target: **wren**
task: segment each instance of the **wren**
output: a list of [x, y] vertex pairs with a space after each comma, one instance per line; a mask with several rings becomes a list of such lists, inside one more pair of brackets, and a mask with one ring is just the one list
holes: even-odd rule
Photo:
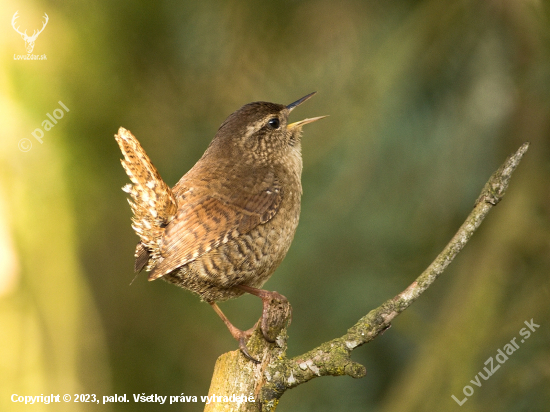
[[268, 303], [272, 298], [287, 300], [277, 293], [260, 289], [278, 267], [289, 249], [298, 224], [302, 192], [301, 177], [302, 169], [301, 142], [302, 126], [320, 119], [324, 116], [288, 123], [289, 114], [299, 105], [315, 94], [314, 92], [286, 106], [267, 102], [255, 102], [245, 105], [228, 117], [219, 128], [214, 138], [200, 160], [171, 188], [165, 183], [136, 138], [127, 130], [121, 127], [115, 136], [124, 157], [121, 162], [132, 183], [123, 188], [133, 199], [128, 199], [133, 213], [132, 227], [140, 239], [135, 252], [135, 273], [144, 269], [150, 273], [149, 280], [162, 279], [195, 293], [211, 305], [227, 326], [245, 356], [254, 361], [245, 344], [254, 330], [243, 331], [233, 326], [215, 303], [250, 293], [262, 298], [264, 310], [259, 321], [265, 340], [274, 341], [266, 332], [266, 312]]

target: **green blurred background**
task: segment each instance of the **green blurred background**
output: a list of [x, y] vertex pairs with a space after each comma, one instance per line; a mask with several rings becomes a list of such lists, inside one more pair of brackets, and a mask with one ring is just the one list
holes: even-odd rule
[[[550, 411], [550, 286], [550, 3], [542, 0], [306, 1], [99, 2], [7, 1], [0, 3], [0, 119], [0, 411], [27, 410], [28, 406], [10, 402], [11, 395], [95, 393], [99, 396], [116, 394], [206, 395], [217, 356], [238, 346], [214, 312], [194, 295], [161, 281], [149, 283], [142, 273], [131, 286], [135, 235], [130, 227], [130, 209], [120, 188], [128, 182], [113, 135], [121, 125], [135, 133], [165, 180], [172, 186], [200, 157], [225, 117], [245, 103], [264, 100], [287, 104], [314, 90], [319, 94], [291, 114], [293, 120], [328, 114], [328, 119], [306, 126], [303, 140], [304, 190], [301, 221], [289, 255], [265, 287], [286, 295], [294, 307], [288, 355], [295, 356], [343, 333], [362, 316], [409, 285], [447, 243], [471, 209], [484, 183], [510, 153], [529, 140], [532, 146], [512, 179], [508, 193], [444, 275], [380, 337], [354, 352], [354, 359], [367, 366], [367, 377], [356, 381], [348, 377], [317, 379], [284, 394], [278, 411]], [[541, 326], [480, 389], [470, 383], [489, 357], [515, 337], [530, 319]], [[202, 403], [167, 406], [131, 403], [102, 406], [78, 403], [33, 406], [33, 411], [100, 411], [202, 410]], [[238, 327], [249, 328], [261, 314], [261, 303], [256, 297], [246, 296], [221, 306]], [[10, 24], [18, 9], [20, 30], [41, 28], [44, 11], [50, 18], [32, 53], [48, 57], [41, 61], [14, 60], [14, 55], [26, 54], [24, 42]], [[59, 100], [71, 110], [39, 142], [30, 135], [59, 106]], [[465, 384], [476, 391], [460, 408], [450, 395], [462, 399]], [[27, 153], [17, 148], [24, 137], [33, 144]]]

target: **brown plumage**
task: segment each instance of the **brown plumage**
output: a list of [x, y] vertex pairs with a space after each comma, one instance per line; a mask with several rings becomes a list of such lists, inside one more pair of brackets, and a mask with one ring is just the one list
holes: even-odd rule
[[266, 302], [275, 292], [259, 290], [283, 260], [291, 244], [298, 222], [300, 210], [302, 161], [300, 139], [302, 126], [321, 118], [308, 119], [288, 125], [288, 116], [293, 109], [313, 95], [313, 93], [287, 106], [264, 102], [249, 103], [230, 115], [220, 127], [215, 137], [202, 157], [180, 180], [172, 189], [167, 186], [135, 137], [122, 127], [115, 137], [124, 156], [122, 164], [132, 183], [122, 188], [133, 197], [129, 202], [133, 211], [132, 226], [140, 238], [136, 251], [135, 271], [150, 270], [149, 281], [161, 278], [193, 292], [212, 305], [240, 344], [241, 350], [249, 357], [245, 343], [251, 331], [243, 332], [234, 327], [221, 312], [215, 303], [239, 296], [246, 292], [260, 296]]

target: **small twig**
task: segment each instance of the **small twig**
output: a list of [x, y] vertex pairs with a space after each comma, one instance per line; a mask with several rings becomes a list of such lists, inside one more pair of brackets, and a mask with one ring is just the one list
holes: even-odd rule
[[348, 375], [355, 378], [363, 377], [366, 373], [365, 367], [351, 360], [350, 355], [354, 349], [370, 341], [390, 327], [392, 320], [412, 304], [444, 271], [463, 248], [489, 212], [503, 197], [513, 172], [528, 149], [529, 143], [524, 143], [515, 153], [511, 155], [497, 171], [492, 175], [479, 196], [472, 211], [455, 235], [443, 250], [423, 273], [405, 290], [393, 298], [388, 300], [362, 318], [343, 336], [324, 343], [309, 352], [289, 360], [283, 360], [268, 367], [268, 373], [272, 376], [278, 376], [263, 386], [261, 400], [265, 411], [275, 410], [269, 407], [288, 389], [295, 387], [316, 377], [329, 375], [334, 376]]

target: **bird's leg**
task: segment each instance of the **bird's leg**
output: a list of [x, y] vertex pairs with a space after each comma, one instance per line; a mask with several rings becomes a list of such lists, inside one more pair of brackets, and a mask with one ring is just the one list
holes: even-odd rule
[[249, 353], [247, 348], [246, 343], [251, 336], [256, 325], [250, 329], [246, 331], [241, 330], [237, 328], [231, 323], [218, 306], [215, 302], [208, 302], [227, 326], [231, 334], [239, 343], [239, 348], [245, 357], [256, 363], [260, 363], [257, 359], [253, 358]]
[[274, 342], [287, 320], [291, 318], [291, 307], [286, 297], [274, 291], [268, 291], [244, 285], [238, 285], [237, 288], [261, 298], [263, 303], [263, 311], [261, 319], [261, 328], [264, 338], [269, 342]]

